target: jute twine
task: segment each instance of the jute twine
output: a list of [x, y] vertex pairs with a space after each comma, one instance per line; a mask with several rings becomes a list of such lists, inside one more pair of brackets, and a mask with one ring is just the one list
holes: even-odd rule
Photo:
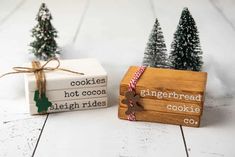
[[[60, 62], [58, 58], [51, 58], [41, 66], [40, 62], [38, 61], [32, 61], [32, 67], [13, 67], [14, 72], [9, 72], [2, 75], [0, 77], [1, 78], [7, 75], [22, 73], [34, 73], [36, 80], [36, 84], [37, 88], [39, 91], [39, 96], [41, 97], [42, 94], [46, 92], [46, 82], [45, 71], [53, 71], [58, 70], [71, 73], [82, 75], [84, 75], [84, 73], [76, 72], [78, 71], [73, 71], [68, 69], [60, 68]], [[52, 61], [56, 61], [57, 63], [58, 64], [54, 67], [49, 67], [46, 65]]]

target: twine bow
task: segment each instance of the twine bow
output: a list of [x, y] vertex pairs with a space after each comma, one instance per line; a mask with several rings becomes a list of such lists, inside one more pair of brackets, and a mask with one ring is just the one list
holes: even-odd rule
[[145, 66], [140, 66], [130, 81], [129, 85], [128, 86], [128, 90], [125, 94], [125, 99], [122, 100], [122, 103], [126, 104], [128, 107], [127, 111], [125, 113], [127, 116], [128, 120], [132, 121], [136, 121], [136, 119], [135, 112], [139, 112], [144, 110], [144, 108], [139, 104], [138, 103], [140, 96], [136, 94], [136, 86], [138, 81], [144, 72], [146, 68]]
[[[84, 75], [84, 73], [76, 72], [78, 71], [73, 71], [68, 69], [60, 68], [60, 62], [58, 58], [51, 58], [41, 66], [40, 62], [38, 61], [32, 61], [32, 67], [13, 67], [14, 72], [9, 72], [2, 75], [0, 77], [1, 78], [7, 75], [22, 73], [34, 73], [36, 79], [37, 91], [34, 92], [37, 92], [38, 90], [39, 94], [39, 99], [41, 99], [44, 95], [45, 97], [46, 89], [46, 82], [45, 71], [53, 71], [58, 70], [67, 72], [82, 75]], [[54, 67], [50, 67], [46, 66], [52, 61], [56, 61], [57, 63], [58, 64]]]

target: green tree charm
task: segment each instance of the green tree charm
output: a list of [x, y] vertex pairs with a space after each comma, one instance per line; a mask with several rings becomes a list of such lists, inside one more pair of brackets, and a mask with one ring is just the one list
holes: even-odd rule
[[174, 39], [171, 46], [171, 50], [169, 59], [171, 64], [171, 67], [175, 69], [186, 70], [196, 71], [200, 71], [203, 63], [202, 60], [202, 52], [200, 44], [199, 35], [196, 25], [196, 24], [193, 18], [188, 9], [189, 8], [184, 8], [181, 15], [177, 29], [174, 35]]
[[46, 112], [51, 105], [52, 107], [52, 103], [50, 102], [46, 96], [46, 95], [44, 92], [41, 96], [41, 99], [39, 96], [39, 92], [37, 89], [34, 94], [34, 100], [36, 103], [37, 108], [38, 106], [38, 113]]
[[147, 46], [145, 50], [143, 62], [143, 65], [153, 67], [165, 68], [168, 67], [166, 50], [166, 46], [163, 34], [159, 23], [157, 19], [156, 20], [150, 35], [149, 38], [149, 42], [148, 40]]
[[59, 52], [57, 44], [55, 40], [55, 39], [57, 36], [57, 32], [56, 30], [51, 23], [52, 17], [50, 12], [45, 3], [42, 3], [42, 4], [37, 15], [36, 19], [38, 22], [38, 23], [32, 30], [32, 37], [36, 38], [35, 39], [35, 41], [31, 42], [30, 45], [32, 48], [31, 52], [39, 59], [44, 60], [46, 60], [52, 57], [55, 57]]

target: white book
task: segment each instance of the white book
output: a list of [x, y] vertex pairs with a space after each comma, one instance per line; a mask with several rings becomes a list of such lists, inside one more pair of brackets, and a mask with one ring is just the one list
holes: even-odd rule
[[[94, 109], [107, 107], [107, 97], [99, 97], [99, 98], [81, 99], [72, 100], [62, 101], [52, 101], [52, 106], [48, 108], [47, 114], [48, 113], [58, 112], [67, 111], [83, 110], [86, 109]], [[31, 103], [33, 104], [30, 104], [30, 114], [35, 115], [35, 114], [39, 114], [38, 111], [38, 109], [35, 103]]]
[[[107, 85], [107, 74], [106, 72], [101, 65], [96, 59], [92, 59], [91, 58], [87, 59], [80, 59], [64, 60], [60, 60], [60, 68], [62, 68], [82, 73], [85, 75], [81, 75], [62, 71], [58, 70], [50, 71], [45, 71], [46, 83], [46, 89], [49, 90], [70, 89], [74, 89], [88, 87], [94, 87], [103, 86]], [[32, 73], [28, 73], [30, 74], [25, 74], [25, 88], [26, 92], [28, 91], [33, 92], [37, 89], [35, 77], [36, 76]], [[58, 63], [56, 62], [58, 61], [50, 61], [52, 62], [48, 63], [47, 67], [56, 67]], [[31, 67], [31, 63], [26, 65], [27, 67]], [[41, 65], [42, 65], [46, 62], [41, 61]]]
[[[107, 97], [107, 87], [105, 86], [101, 86], [99, 87], [82, 88], [72, 89], [52, 90], [50, 90], [46, 91], [46, 95], [49, 101], [61, 101], [72, 100], [85, 99], [103, 97]], [[26, 99], [27, 103], [31, 104], [35, 103], [34, 98], [34, 96], [35, 92], [26, 92]]]

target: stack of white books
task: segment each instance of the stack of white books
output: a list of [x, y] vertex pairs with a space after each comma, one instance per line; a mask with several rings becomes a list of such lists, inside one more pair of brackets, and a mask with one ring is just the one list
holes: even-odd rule
[[[86, 109], [90, 109], [107, 107], [107, 74], [99, 62], [95, 59], [75, 59], [71, 60], [60, 60], [60, 68], [66, 69], [82, 73], [85, 75], [81, 75], [67, 72], [58, 70], [52, 71], [45, 71], [46, 81], [46, 95], [48, 99], [52, 104], [52, 106], [48, 108], [47, 113], [63, 111], [69, 111]], [[34, 100], [34, 94], [37, 89], [37, 87], [34, 73], [25, 74], [25, 90], [26, 100], [30, 107], [30, 114], [39, 114], [38, 109]], [[54, 67], [58, 64], [57, 61], [51, 61], [46, 67]], [[41, 62], [42, 66], [45, 62]]]

